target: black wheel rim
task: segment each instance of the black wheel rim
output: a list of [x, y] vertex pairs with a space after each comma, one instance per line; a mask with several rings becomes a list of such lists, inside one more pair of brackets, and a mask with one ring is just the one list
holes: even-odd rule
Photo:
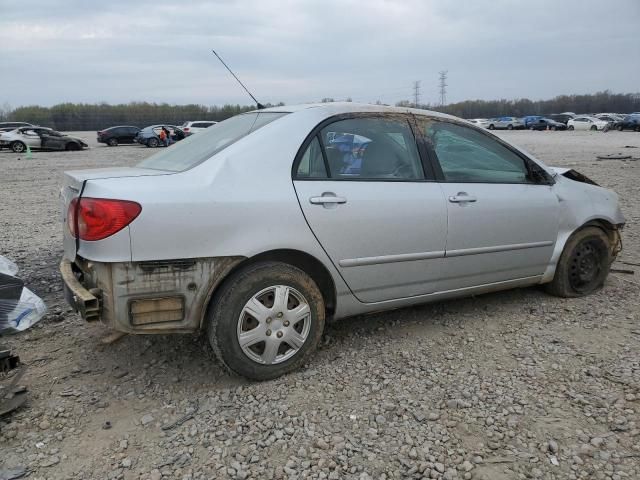
[[592, 240], [586, 240], [577, 245], [572, 253], [569, 264], [569, 282], [572, 288], [579, 293], [591, 291], [598, 286], [601, 280], [601, 275], [603, 267], [602, 263], [604, 256], [603, 246], [599, 242]]

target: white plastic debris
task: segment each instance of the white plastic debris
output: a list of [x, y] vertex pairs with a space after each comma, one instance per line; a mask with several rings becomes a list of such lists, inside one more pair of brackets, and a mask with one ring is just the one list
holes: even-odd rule
[[2, 273], [10, 275], [15, 276], [18, 271], [18, 266], [13, 262], [0, 254], [0, 273]]
[[19, 301], [11, 300], [0, 300], [0, 335], [17, 333], [28, 329], [43, 318], [47, 310], [45, 302], [26, 287], [23, 290]]

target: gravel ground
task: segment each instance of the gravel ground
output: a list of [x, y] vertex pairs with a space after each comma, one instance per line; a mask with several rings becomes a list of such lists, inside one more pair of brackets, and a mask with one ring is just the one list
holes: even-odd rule
[[[62, 252], [58, 193], [62, 170], [78, 168], [134, 164], [154, 151], [137, 145], [111, 148], [95, 144], [93, 132], [79, 132], [93, 147], [85, 152], [34, 153], [31, 159], [0, 151], [0, 253], [17, 261], [27, 285], [46, 300], [50, 311], [39, 325], [20, 335], [5, 339], [29, 367], [22, 382], [28, 386], [31, 398], [24, 408], [0, 420], [0, 470], [23, 465], [34, 479], [149, 479], [272, 478], [363, 479], [421, 478], [506, 480], [532, 478], [567, 479], [640, 479], [640, 386], [639, 267], [617, 263], [615, 267], [635, 270], [636, 276], [612, 272], [603, 290], [584, 299], [561, 299], [548, 296], [538, 288], [527, 288], [355, 318], [328, 326], [320, 349], [306, 368], [272, 382], [254, 383], [226, 374], [214, 361], [205, 338], [193, 336], [128, 336], [110, 345], [101, 341], [109, 334], [100, 324], [86, 324], [64, 304], [57, 267]], [[640, 135], [632, 132], [513, 132], [499, 134], [554, 166], [570, 166], [619, 193], [628, 224], [623, 236], [625, 249], [619, 260], [640, 264], [640, 207], [638, 203], [640, 161], [596, 161], [596, 154], [627, 153], [640, 158]]]

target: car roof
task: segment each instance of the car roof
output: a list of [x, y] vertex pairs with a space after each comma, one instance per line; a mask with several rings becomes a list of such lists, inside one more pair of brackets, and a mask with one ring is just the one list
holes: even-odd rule
[[328, 102], [326, 103], [315, 103], [272, 107], [264, 109], [251, 111], [246, 113], [268, 112], [283, 113], [293, 113], [313, 109], [318, 116], [330, 117], [335, 115], [353, 113], [411, 113], [416, 115], [461, 120], [460, 118], [438, 112], [427, 110], [404, 107], [394, 107], [383, 105], [379, 105], [351, 102]]

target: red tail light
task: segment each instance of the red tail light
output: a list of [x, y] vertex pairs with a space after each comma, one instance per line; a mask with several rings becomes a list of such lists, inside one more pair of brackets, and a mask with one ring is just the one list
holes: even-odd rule
[[93, 241], [104, 239], [116, 233], [131, 223], [140, 213], [142, 208], [137, 202], [121, 200], [90, 198], [84, 197], [73, 199], [68, 208], [67, 221], [68, 228], [74, 237], [78, 237], [82, 240]]
[[188, 127], [184, 127], [186, 128], [183, 128], [184, 133], [185, 132], [189, 132], [190, 128]]

